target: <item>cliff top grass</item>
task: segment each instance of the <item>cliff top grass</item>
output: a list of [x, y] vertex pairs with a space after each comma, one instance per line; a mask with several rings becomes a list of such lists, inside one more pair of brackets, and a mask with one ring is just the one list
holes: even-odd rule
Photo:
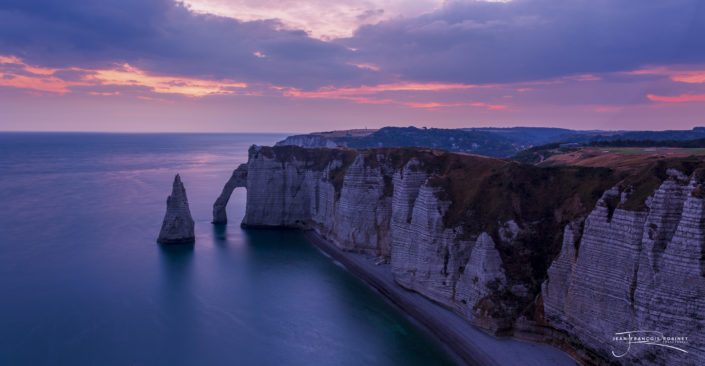
[[552, 155], [542, 162], [537, 165], [542, 166], [564, 166], [568, 165], [594, 167], [606, 167], [614, 169], [631, 171], [648, 165], [655, 161], [670, 159], [705, 158], [705, 149], [699, 148], [657, 147], [585, 147], [575, 149], [571, 151]]
[[[553, 167], [545, 168], [509, 161], [501, 161], [488, 164], [478, 157], [461, 157], [461, 164], [432, 177], [430, 183], [439, 188], [439, 198], [451, 202], [444, 219], [447, 227], [462, 227], [465, 234], [470, 238], [484, 231], [492, 236], [502, 259], [511, 282], [528, 285], [530, 293], [537, 293], [552, 261], [558, 254], [561, 248], [563, 229], [569, 222], [582, 219], [588, 215], [604, 192], [622, 179], [613, 169], [585, 167]], [[501, 240], [501, 231], [504, 224], [510, 220], [514, 221], [523, 229], [517, 237], [509, 241]]]
[[668, 176], [666, 172], [670, 169], [675, 169], [687, 176], [692, 175], [695, 170], [705, 167], [705, 148], [646, 147], [587, 147], [560, 154], [554, 155], [537, 165], [543, 167], [579, 166], [586, 167], [605, 167], [616, 170], [621, 178], [620, 183], [620, 189], [629, 193], [626, 201], [618, 207], [629, 210], [646, 210], [646, 200], [660, 185]]

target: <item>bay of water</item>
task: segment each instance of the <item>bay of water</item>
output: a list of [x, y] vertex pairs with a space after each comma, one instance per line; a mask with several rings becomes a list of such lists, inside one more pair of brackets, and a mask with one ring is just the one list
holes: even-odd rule
[[[138, 134], [0, 133], [0, 365], [444, 365], [453, 363], [443, 349], [370, 288], [333, 263], [293, 231], [242, 230], [238, 225], [244, 213], [245, 191], [237, 188], [228, 207], [229, 225], [219, 228], [210, 224], [212, 204], [235, 167], [246, 160], [250, 144], [273, 144], [284, 135], [227, 134]], [[196, 226], [196, 244], [192, 247], [159, 246], [156, 241], [174, 174], [181, 173]]]

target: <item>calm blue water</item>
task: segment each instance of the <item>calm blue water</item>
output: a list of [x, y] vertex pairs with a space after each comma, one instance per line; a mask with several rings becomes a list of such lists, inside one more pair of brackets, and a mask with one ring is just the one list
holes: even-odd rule
[[[453, 364], [442, 349], [374, 292], [310, 246], [294, 231], [242, 231], [238, 225], [244, 213], [245, 193], [241, 188], [234, 193], [227, 213], [232, 223], [220, 231], [210, 224], [211, 206], [234, 167], [245, 160], [249, 144], [270, 144], [284, 137], [272, 135], [116, 134], [2, 134], [0, 143], [0, 365], [434, 365]], [[196, 245], [191, 248], [159, 247], [155, 242], [175, 172], [181, 173], [196, 223]]]

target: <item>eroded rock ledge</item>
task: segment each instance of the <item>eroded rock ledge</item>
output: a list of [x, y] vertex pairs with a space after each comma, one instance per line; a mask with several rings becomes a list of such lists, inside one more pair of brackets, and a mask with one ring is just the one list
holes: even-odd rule
[[[358, 150], [340, 149], [305, 149], [294, 146], [251, 147], [246, 169], [247, 205], [243, 226], [311, 228], [343, 250], [370, 253], [390, 262], [395, 282], [455, 311], [473, 324], [493, 334], [549, 343], [565, 350], [585, 364], [697, 365], [705, 363], [705, 276], [705, 203], [702, 184], [704, 163], [697, 161], [659, 161], [638, 171], [618, 172], [603, 168], [566, 167], [541, 168], [512, 161], [414, 148]], [[626, 357], [614, 358], [610, 353], [624, 351], [625, 343], [612, 342], [613, 333], [640, 329], [657, 330], [668, 336], [688, 336], [688, 343], [678, 345], [689, 354], [662, 347], [633, 345]]]

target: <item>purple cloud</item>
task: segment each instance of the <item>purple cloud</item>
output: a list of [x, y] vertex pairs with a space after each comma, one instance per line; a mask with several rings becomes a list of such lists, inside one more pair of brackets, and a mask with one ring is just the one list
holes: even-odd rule
[[538, 80], [574, 74], [609, 72], [631, 70], [647, 65], [704, 62], [705, 56], [705, 3], [697, 0], [580, 0], [572, 1], [538, 0], [514, 0], [506, 3], [473, 1], [450, 3], [440, 10], [417, 18], [392, 20], [361, 27], [350, 39], [338, 40], [342, 44], [358, 49], [356, 56], [360, 61], [374, 64], [386, 73], [400, 74], [403, 79], [422, 81], [446, 81], [472, 83], [490, 83]]
[[[352, 51], [343, 46], [311, 38], [303, 31], [279, 30], [277, 21], [261, 21], [243, 22], [230, 18], [196, 14], [173, 1], [161, 0], [69, 0], [60, 2], [36, 0], [9, 0], [0, 3], [0, 48], [3, 53], [16, 55], [28, 63], [50, 67], [63, 67], [106, 68], [115, 63], [127, 63], [154, 73], [218, 79], [226, 78], [250, 82], [265, 82], [302, 88], [312, 88], [333, 84], [358, 84], [375, 76], [373, 71], [358, 68], [347, 63]], [[256, 56], [257, 51], [267, 57]]]
[[696, 0], [516, 0], [505, 3], [475, 1], [451, 2], [436, 12], [413, 18], [391, 20], [361, 27], [353, 37], [327, 42], [313, 38], [303, 31], [283, 30], [277, 20], [245, 22], [230, 18], [195, 13], [171, 0], [68, 0], [60, 2], [48, 0], [5, 0], [0, 3], [0, 49], [3, 54], [17, 56], [29, 64], [47, 67], [103, 69], [126, 63], [153, 74], [220, 80], [227, 79], [254, 85], [259, 83], [313, 90], [323, 86], [348, 87], [398, 82], [440, 82], [473, 84], [510, 83], [549, 79], [570, 75], [634, 70], [647, 65], [705, 63], [705, 4]]

